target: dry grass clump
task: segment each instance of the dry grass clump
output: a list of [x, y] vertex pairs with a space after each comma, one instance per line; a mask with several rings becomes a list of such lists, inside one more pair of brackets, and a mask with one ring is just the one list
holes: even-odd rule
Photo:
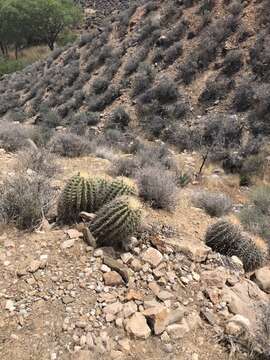
[[177, 202], [177, 187], [174, 178], [170, 172], [166, 171], [162, 168], [158, 167], [147, 167], [138, 172], [137, 177], [139, 192], [140, 196], [146, 201], [150, 203], [153, 208], [162, 209], [172, 211], [175, 209]]
[[193, 204], [197, 207], [203, 209], [208, 214], [213, 217], [220, 217], [225, 215], [230, 212], [230, 211], [232, 207], [232, 202], [230, 198], [226, 195], [222, 193], [213, 192], [207, 191], [203, 191], [195, 194], [193, 198]]

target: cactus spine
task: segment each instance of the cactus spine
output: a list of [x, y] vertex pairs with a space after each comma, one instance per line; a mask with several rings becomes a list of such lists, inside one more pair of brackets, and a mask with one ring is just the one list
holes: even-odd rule
[[116, 198], [102, 207], [98, 212], [97, 215], [89, 225], [89, 229], [96, 240], [98, 246], [109, 245], [109, 246], [120, 245], [130, 237], [137, 230], [141, 220], [142, 212], [142, 206], [137, 198], [129, 196], [122, 196]]
[[119, 196], [126, 195], [136, 196], [138, 195], [138, 191], [134, 183], [129, 179], [124, 177], [120, 177], [112, 181], [108, 187], [106, 193], [104, 201], [107, 203]]
[[240, 227], [229, 222], [224, 220], [220, 220], [208, 228], [205, 239], [207, 245], [217, 252], [224, 255], [231, 256], [235, 255], [235, 256], [239, 257], [243, 264], [245, 271], [252, 271], [258, 268], [263, 266], [266, 260], [267, 256], [267, 246], [263, 241], [259, 244], [246, 234], [241, 231]]

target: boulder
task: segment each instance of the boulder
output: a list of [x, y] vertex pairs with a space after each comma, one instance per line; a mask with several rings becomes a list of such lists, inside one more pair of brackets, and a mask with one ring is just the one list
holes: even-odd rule
[[151, 331], [147, 323], [146, 319], [141, 313], [137, 312], [131, 317], [131, 318], [126, 321], [125, 328], [128, 333], [133, 336], [137, 338], [143, 339], [147, 339], [150, 335]]

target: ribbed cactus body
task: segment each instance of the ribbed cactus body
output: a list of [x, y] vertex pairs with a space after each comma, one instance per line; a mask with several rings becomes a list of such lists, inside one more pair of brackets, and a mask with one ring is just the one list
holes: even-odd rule
[[116, 198], [102, 207], [98, 212], [96, 216], [89, 226], [90, 231], [96, 240], [98, 246], [108, 245], [112, 246], [119, 245], [129, 238], [137, 230], [141, 220], [142, 212], [142, 207], [140, 202], [136, 198], [128, 196], [122, 196]]
[[109, 185], [106, 192], [105, 199], [105, 203], [107, 203], [119, 196], [126, 195], [136, 196], [138, 195], [138, 191], [134, 183], [129, 179], [127, 178], [121, 177], [112, 181]]
[[94, 178], [96, 179], [91, 179], [91, 184], [92, 188], [89, 197], [90, 200], [91, 198], [91, 202], [89, 202], [89, 207], [88, 211], [92, 212], [96, 212], [98, 210], [104, 205], [106, 197], [107, 192], [111, 182], [103, 178]]
[[69, 223], [77, 220], [78, 216], [81, 211], [86, 211], [88, 206], [88, 180], [78, 174], [70, 179], [67, 183], [60, 196], [58, 207], [57, 211], [59, 220], [65, 223]]
[[205, 239], [206, 245], [207, 245], [217, 252], [224, 255], [231, 256], [235, 255], [242, 261], [245, 271], [250, 271], [254, 270], [263, 266], [266, 260], [267, 256], [267, 246], [260, 246], [251, 238], [246, 234], [244, 234], [238, 226], [224, 220], [220, 220], [208, 228]]

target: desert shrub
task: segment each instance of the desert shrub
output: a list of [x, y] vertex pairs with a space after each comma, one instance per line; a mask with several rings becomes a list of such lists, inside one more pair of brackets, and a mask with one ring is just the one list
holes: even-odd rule
[[106, 45], [104, 46], [103, 46], [99, 54], [98, 60], [97, 60], [99, 65], [100, 65], [104, 64], [105, 60], [112, 56], [112, 54], [113, 50], [111, 46], [107, 45]]
[[230, 198], [226, 195], [222, 193], [211, 192], [207, 191], [203, 191], [196, 194], [195, 194], [193, 198], [193, 202], [195, 206], [204, 210], [208, 214], [213, 217], [220, 217], [226, 215], [230, 211], [232, 207], [232, 203]]
[[92, 38], [93, 34], [91, 33], [87, 34], [89, 33], [86, 33], [82, 34], [79, 40], [78, 46], [81, 47], [85, 46], [86, 44], [91, 42], [92, 40]]
[[18, 167], [23, 171], [31, 170], [32, 171], [40, 176], [51, 178], [55, 176], [59, 172], [60, 168], [56, 161], [56, 157], [46, 149], [31, 148], [26, 150], [21, 151], [18, 155]]
[[114, 127], [116, 126], [117, 128], [124, 129], [128, 126], [130, 119], [129, 115], [125, 110], [123, 107], [120, 106], [113, 110], [113, 111], [110, 116], [109, 121], [108, 127]]
[[111, 85], [106, 91], [105, 93], [98, 97], [90, 97], [90, 101], [88, 105], [88, 108], [90, 112], [97, 112], [102, 111], [108, 106], [112, 104], [114, 100], [116, 100], [120, 95], [120, 87]]
[[158, 9], [158, 4], [156, 2], [152, 1], [151, 1], [147, 3], [144, 8], [145, 12], [145, 15], [148, 15], [149, 13]]
[[182, 81], [187, 85], [191, 83], [195, 76], [197, 71], [197, 62], [189, 59], [179, 67], [179, 76]]
[[89, 126], [94, 126], [98, 124], [100, 120], [100, 117], [98, 113], [84, 112], [80, 112], [75, 115], [76, 116], [71, 116], [70, 121], [69, 119], [70, 127], [70, 131], [80, 136], [84, 136]]
[[223, 67], [222, 72], [229, 76], [230, 76], [234, 74], [240, 70], [243, 64], [242, 56], [242, 52], [239, 50], [234, 50], [236, 51], [231, 51], [226, 55], [223, 63]]
[[137, 41], [140, 43], [144, 41], [146, 39], [151, 35], [152, 35], [154, 31], [158, 29], [160, 25], [154, 20], [150, 18], [150, 19], [147, 18], [140, 28], [140, 32], [139, 30]]
[[135, 157], [119, 157], [121, 158], [117, 158], [110, 170], [110, 173], [114, 176], [118, 176], [133, 177], [136, 173], [140, 167], [139, 160]]
[[[118, 157], [113, 148], [105, 145], [97, 145], [93, 150], [95, 156], [100, 158], [110, 160], [108, 161], [114, 162], [117, 157], [118, 159]], [[92, 147], [93, 149], [93, 145], [92, 143]]]
[[164, 77], [159, 83], [150, 89], [139, 98], [139, 102], [145, 104], [145, 103], [149, 103], [154, 100], [158, 102], [160, 104], [167, 104], [176, 101], [179, 94], [178, 95], [178, 90], [176, 84], [170, 78], [166, 78]]
[[250, 114], [248, 118], [249, 123], [253, 133], [256, 135], [263, 134], [270, 134], [270, 114], [269, 110], [270, 106], [270, 88], [269, 84], [261, 84], [256, 90], [254, 96], [254, 102], [253, 109]]
[[91, 144], [83, 137], [75, 134], [69, 133], [64, 133], [66, 132], [61, 133], [59, 132], [54, 135], [48, 144], [48, 148], [49, 148], [51, 152], [58, 154], [65, 157], [77, 157], [86, 155], [91, 152]]
[[240, 219], [244, 227], [249, 231], [259, 235], [269, 240], [270, 240], [270, 221], [269, 223], [270, 215], [270, 186], [265, 185], [254, 188], [250, 195], [248, 204], [246, 204], [240, 214]]
[[139, 67], [137, 74], [133, 77], [132, 82], [132, 96], [136, 96], [144, 92], [150, 87], [154, 79], [155, 74], [151, 65], [145, 64], [141, 64]]
[[211, 12], [215, 6], [216, 2], [215, 0], [204, 0], [199, 8], [198, 13], [199, 14], [203, 15], [204, 14], [208, 12]]
[[129, 76], [137, 70], [141, 62], [142, 63], [144, 61], [148, 54], [149, 49], [145, 47], [142, 47], [133, 57], [129, 58], [124, 68], [125, 75]]
[[251, 35], [250, 31], [243, 25], [243, 24], [239, 26], [237, 33], [237, 41], [241, 43], [242, 42], [243, 42], [248, 39]]
[[264, 172], [264, 168], [265, 162], [264, 156], [261, 154], [252, 155], [248, 156], [244, 156], [244, 153], [243, 155], [243, 160], [240, 172], [240, 186], [250, 186], [252, 183], [252, 177], [255, 176], [262, 176]]
[[255, 93], [252, 86], [249, 82], [244, 82], [238, 86], [235, 91], [232, 103], [233, 108], [238, 112], [243, 112], [251, 108], [253, 104], [254, 100], [254, 97]]
[[35, 174], [22, 173], [18, 173], [7, 177], [0, 186], [1, 201], [0, 199], [0, 216], [2, 222], [14, 224], [21, 229], [28, 229], [32, 230], [39, 225], [43, 218], [47, 214], [52, 202], [54, 193], [47, 178], [47, 177]]
[[14, 152], [21, 149], [26, 146], [27, 146], [27, 139], [31, 137], [31, 131], [25, 128], [21, 125], [16, 123], [10, 123], [2, 121], [1, 123], [0, 121], [0, 146], [9, 152]]
[[231, 79], [224, 76], [217, 76], [214, 80], [211, 79], [206, 82], [206, 84], [205, 88], [200, 95], [198, 101], [201, 103], [208, 103], [206, 104], [212, 103], [217, 100], [220, 100], [224, 98], [231, 91], [234, 86], [234, 80], [231, 80]]
[[108, 87], [110, 82], [105, 78], [99, 78], [95, 79], [92, 85], [93, 89], [96, 94], [100, 94], [106, 91]]
[[265, 31], [261, 31], [258, 36], [254, 45], [250, 50], [250, 61], [253, 72], [262, 79], [266, 81], [270, 80], [270, 34], [269, 34]]
[[56, 112], [52, 111], [51, 111], [47, 108], [41, 107], [40, 112], [41, 112], [40, 117], [41, 115], [41, 121], [43, 126], [50, 128], [55, 128], [61, 124], [61, 121], [59, 116]]
[[234, 0], [228, 7], [228, 9], [229, 13], [230, 13], [234, 16], [238, 16], [240, 14], [244, 7], [242, 3], [238, 0]]
[[137, 175], [139, 191], [140, 196], [146, 201], [149, 202], [152, 207], [171, 211], [175, 209], [177, 201], [177, 188], [174, 179], [173, 175], [169, 172], [164, 171], [164, 169], [157, 167], [149, 167], [141, 170]]
[[177, 58], [181, 56], [183, 50], [181, 44], [179, 43], [177, 43], [169, 47], [166, 51], [164, 55], [164, 62], [166, 66], [173, 64]]

